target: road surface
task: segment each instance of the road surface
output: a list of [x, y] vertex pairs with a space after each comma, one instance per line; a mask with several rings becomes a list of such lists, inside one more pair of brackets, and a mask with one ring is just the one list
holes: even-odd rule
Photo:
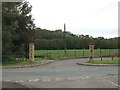
[[[83, 58], [85, 59], [75, 59], [65, 60], [59, 61], [44, 65], [35, 67], [24, 68], [10, 69], [3, 69], [2, 72], [2, 80], [4, 81], [3, 86], [4, 87], [9, 88], [13, 87], [12, 88], [16, 87], [16, 85], [17, 84], [22, 85], [26, 86], [24, 87], [35, 88], [117, 88], [119, 87], [118, 80], [118, 66], [88, 66], [78, 65], [75, 63], [80, 62], [84, 62], [88, 60], [89, 59]], [[13, 85], [8, 85], [4, 83], [8, 83], [8, 82], [13, 84]], [[15, 85], [14, 84], [15, 83], [16, 83]]]

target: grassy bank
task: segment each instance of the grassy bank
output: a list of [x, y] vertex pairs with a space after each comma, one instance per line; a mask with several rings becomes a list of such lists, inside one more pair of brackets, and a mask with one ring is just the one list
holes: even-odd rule
[[89, 62], [89, 61], [86, 63], [95, 64], [120, 64], [120, 60], [119, 62], [116, 58], [116, 60], [101, 60], [103, 61], [99, 60], [94, 60], [93, 62]]
[[37, 63], [42, 63], [41, 59], [36, 58], [35, 61], [36, 62], [32, 62], [28, 60], [11, 60], [7, 62], [3, 63], [2, 62], [2, 66], [15, 66], [22, 65], [20, 66], [25, 65], [29, 65]]

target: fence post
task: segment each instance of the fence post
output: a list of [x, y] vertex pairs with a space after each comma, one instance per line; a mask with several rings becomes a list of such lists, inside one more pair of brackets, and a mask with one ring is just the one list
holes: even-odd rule
[[114, 57], [112, 54], [112, 61]]
[[50, 60], [52, 57], [51, 52], [49, 53], [50, 55]]
[[76, 49], [75, 51], [75, 58], [76, 56]]
[[90, 50], [89, 54], [89, 58], [90, 62], [93, 62], [94, 58], [94, 45], [95, 44], [91, 43], [89, 45], [89, 52]]
[[29, 60], [33, 62], [34, 62], [34, 43], [29, 43]]
[[83, 50], [83, 58], [84, 56], [84, 48]]
[[57, 54], [58, 52], [58, 57], [56, 54], [57, 58], [60, 58], [59, 54], [60, 55], [58, 50]]
[[100, 48], [100, 56], [102, 62], [102, 50]]
[[110, 56], [110, 48], [109, 50], [109, 58]]

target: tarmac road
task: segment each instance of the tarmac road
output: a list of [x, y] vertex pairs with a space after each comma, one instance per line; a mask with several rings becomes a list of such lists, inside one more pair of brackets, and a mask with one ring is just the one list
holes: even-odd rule
[[16, 84], [11, 86], [11, 85], [4, 84], [10, 82], [21, 84], [19, 85], [24, 85], [25, 87], [34, 88], [116, 88], [120, 87], [118, 83], [118, 66], [88, 66], [78, 65], [75, 63], [80, 62], [85, 62], [89, 59], [84, 58], [82, 59], [76, 59], [64, 60], [55, 62], [40, 66], [34, 67], [25, 68], [7, 69], [3, 69], [2, 72], [2, 81], [4, 81], [3, 86], [3, 88], [16, 88]]

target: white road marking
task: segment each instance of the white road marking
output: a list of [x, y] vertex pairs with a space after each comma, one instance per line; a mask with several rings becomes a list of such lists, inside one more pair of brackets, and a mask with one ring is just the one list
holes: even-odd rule
[[76, 77], [69, 77], [66, 79], [71, 80], [76, 80], [80, 78]]
[[32, 82], [32, 80], [29, 80], [29, 82]]
[[89, 76], [85, 76], [87, 77], [69, 77], [66, 79], [71, 80], [83, 79], [87, 79], [91, 77]]
[[59, 72], [60, 71], [60, 72], [65, 71], [78, 71], [80, 70], [54, 70]]
[[18, 83], [18, 81], [14, 81], [17, 83]]
[[[72, 80], [85, 79], [89, 78], [91, 76], [87, 76], [85, 77], [65, 77], [67, 78], [58, 77], [54, 79], [51, 79], [47, 77], [45, 79], [45, 76], [42, 80], [44, 82], [49, 82], [53, 80], [57, 81], [61, 81], [66, 79], [67, 80]], [[41, 80], [41, 79], [33, 79], [29, 80], [26, 80], [29, 82], [37, 82]], [[16, 83], [20, 82], [21, 83], [26, 81], [23, 80], [19, 80], [14, 82], [16, 82]], [[7, 81], [11, 81], [9, 80], [4, 80]]]
[[19, 82], [25, 82], [23, 80], [19, 80]]
[[90, 76], [86, 76], [84, 79], [90, 78]]
[[57, 78], [54, 80], [59, 81], [61, 81], [65, 79], [63, 78]]
[[41, 79], [34, 79], [35, 82], [36, 80], [36, 82], [40, 80]]
[[77, 80], [77, 78], [76, 77], [72, 77], [71, 76], [72, 80]]
[[43, 82], [50, 82], [52, 80], [48, 79], [43, 79]]
[[6, 80], [4, 81], [9, 82], [11, 80]]
[[65, 70], [54, 70], [57, 71], [67, 71]]
[[36, 82], [40, 80], [41, 79], [31, 79], [33, 80], [29, 80], [29, 82]]
[[26, 87], [30, 88], [32, 90], [32, 87], [31, 87], [27, 85]]
[[49, 82], [52, 80], [48, 79], [48, 83]]
[[114, 85], [118, 87], [120, 87], [120, 85], [117, 84], [109, 80], [105, 80], [107, 81]]

